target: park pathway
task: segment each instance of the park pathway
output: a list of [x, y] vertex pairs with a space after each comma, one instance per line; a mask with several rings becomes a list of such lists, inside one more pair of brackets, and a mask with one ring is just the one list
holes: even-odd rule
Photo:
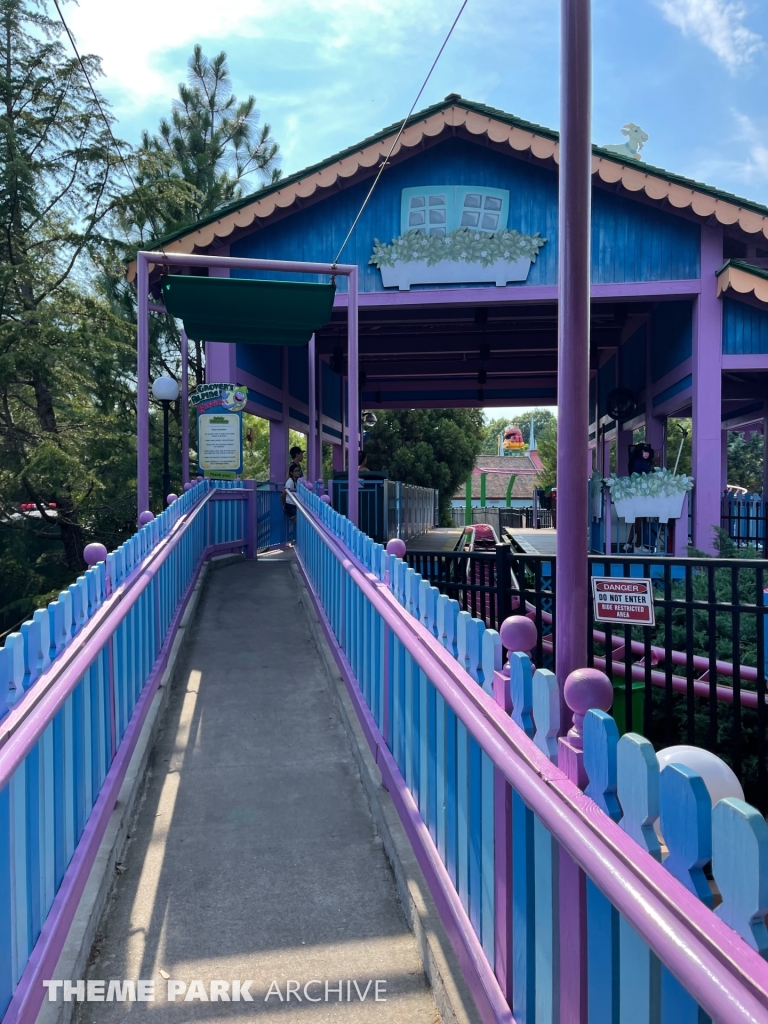
[[[133, 1020], [222, 1022], [237, 1014], [289, 1022], [353, 1021], [357, 1024], [435, 1024], [439, 1017], [397, 895], [394, 878], [372, 820], [347, 737], [301, 603], [289, 552], [231, 565], [210, 573], [169, 701], [127, 847], [89, 962], [87, 979], [147, 979], [155, 982], [155, 1002], [80, 1004], [80, 1024]], [[175, 1002], [166, 1002], [168, 980], [186, 984], [186, 994], [211, 994], [211, 981], [228, 982], [217, 991], [232, 995], [232, 981], [248, 982], [253, 1001], [185, 1001], [182, 986]], [[294, 983], [290, 1002], [285, 1002], [289, 980]]]

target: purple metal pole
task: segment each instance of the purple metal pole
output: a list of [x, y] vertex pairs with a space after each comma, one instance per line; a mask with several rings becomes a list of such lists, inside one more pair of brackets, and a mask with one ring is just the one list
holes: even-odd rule
[[147, 258], [142, 252], [137, 255], [137, 505], [137, 515], [149, 508], [149, 374], [148, 271]]
[[308, 345], [308, 380], [309, 402], [309, 424], [307, 440], [307, 474], [310, 481], [316, 482], [318, 474], [316, 460], [316, 442], [317, 430], [316, 417], [317, 413], [316, 406], [316, 344], [315, 337], [313, 333]]
[[713, 227], [701, 225], [701, 268], [702, 290], [694, 304], [693, 325], [692, 453], [694, 485], [693, 498], [693, 546], [714, 555], [714, 529], [720, 525], [720, 446], [722, 390], [722, 303], [717, 296], [715, 275], [723, 261], [723, 230], [721, 226]]
[[181, 444], [182, 466], [182, 484], [189, 483], [189, 409], [188, 386], [188, 341], [186, 333], [183, 329], [181, 335], [181, 404], [181, 425], [182, 439]]
[[559, 204], [558, 423], [558, 555], [556, 565], [556, 582], [558, 598], [557, 673], [561, 689], [561, 729], [568, 729], [571, 715], [562, 697], [562, 687], [570, 671], [586, 666], [589, 588], [587, 554], [588, 512], [583, 453], [588, 437], [590, 299], [591, 142], [590, 133], [591, 75], [590, 0], [561, 0], [561, 112]]
[[317, 416], [318, 426], [317, 430], [315, 463], [316, 467], [317, 477], [319, 479], [323, 477], [323, 409], [322, 386], [322, 363], [318, 358], [316, 361], [316, 394]]
[[358, 526], [358, 488], [359, 478], [358, 471], [359, 425], [360, 416], [359, 403], [358, 331], [358, 276], [356, 267], [350, 271], [348, 279], [348, 367], [349, 441], [348, 492], [348, 517], [354, 525]]

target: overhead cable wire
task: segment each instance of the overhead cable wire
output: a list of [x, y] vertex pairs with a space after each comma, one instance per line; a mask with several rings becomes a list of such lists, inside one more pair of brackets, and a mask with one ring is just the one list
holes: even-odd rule
[[[73, 35], [64, 17], [58, 0], [52, 0], [79, 64], [87, 82], [115, 149], [133, 187], [135, 194], [139, 196], [139, 188], [136, 182], [128, 164], [112, 131], [111, 124], [102, 105], [101, 99], [96, 91], [86, 66], [79, 52]], [[144, 206], [144, 211], [157, 239], [161, 237], [156, 224], [148, 207]], [[161, 251], [166, 252], [161, 244]]]
[[336, 266], [359, 221], [359, 220], [375, 189], [381, 176], [388, 165], [407, 123], [412, 115], [451, 36], [469, 0], [464, 0], [418, 92], [408, 113], [404, 119], [394, 140], [387, 156], [381, 164], [374, 180], [334, 260], [332, 265]]

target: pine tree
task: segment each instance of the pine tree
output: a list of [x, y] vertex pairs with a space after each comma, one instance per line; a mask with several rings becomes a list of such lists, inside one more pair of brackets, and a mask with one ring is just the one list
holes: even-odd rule
[[[49, 17], [41, 0], [0, 0], [0, 507], [3, 529], [22, 527], [61, 543], [68, 573], [82, 567], [83, 507], [103, 485], [85, 440], [91, 430], [89, 415], [98, 386], [94, 378], [104, 360], [114, 359], [101, 341], [117, 328], [106, 311], [85, 295], [91, 262], [102, 251], [106, 222], [114, 203], [119, 155], [80, 62], [61, 42], [62, 25]], [[100, 73], [99, 58], [86, 55], [82, 63], [93, 81]], [[18, 516], [19, 503], [35, 504], [36, 516]]]

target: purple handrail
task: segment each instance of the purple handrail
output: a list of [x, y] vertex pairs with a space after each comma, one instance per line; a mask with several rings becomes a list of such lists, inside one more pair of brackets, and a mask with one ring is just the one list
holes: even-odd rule
[[[232, 546], [252, 547], [253, 533], [250, 515], [246, 521], [246, 536], [215, 544], [203, 540], [201, 553], [169, 623], [156, 660], [148, 676], [68, 866], [4, 1016], [2, 1024], [34, 1024], [44, 993], [41, 981], [52, 976], [105, 831], [154, 696], [167, 665], [175, 635], [206, 559]], [[39, 738], [132, 609], [209, 502], [228, 499], [252, 501], [252, 491], [210, 489], [189, 511], [182, 513], [172, 527], [106, 601], [62, 654], [53, 662], [0, 725], [0, 790], [9, 782]]]
[[[717, 1021], [758, 1023], [768, 1019], [768, 964], [617, 826], [559, 770], [546, 759], [487, 693], [482, 690], [428, 631], [398, 603], [386, 584], [366, 568], [302, 501], [299, 508], [330, 552], [396, 637], [503, 776], [567, 853], [584, 871], [707, 1013]], [[384, 755], [384, 739], [369, 722], [367, 732]], [[391, 780], [403, 800], [411, 796], [399, 774]]]

